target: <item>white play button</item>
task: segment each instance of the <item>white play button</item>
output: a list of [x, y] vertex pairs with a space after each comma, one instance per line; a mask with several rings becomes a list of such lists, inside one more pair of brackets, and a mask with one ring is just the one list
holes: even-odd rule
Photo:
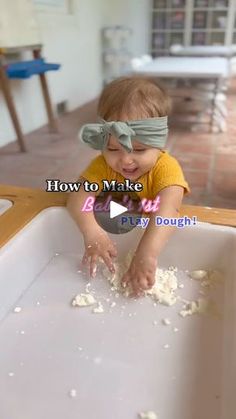
[[95, 202], [93, 207], [93, 211], [96, 221], [100, 227], [109, 233], [116, 234], [122, 234], [127, 233], [136, 227], [136, 218], [140, 219], [142, 212], [140, 212], [141, 205], [141, 201], [139, 197], [136, 193], [128, 194], [122, 194], [119, 192], [108, 192], [106, 193], [102, 192], [96, 197]]
[[124, 206], [117, 203], [113, 201], [111, 201], [110, 204], [110, 217], [111, 219], [118, 216], [119, 215], [123, 213], [128, 211], [128, 209]]

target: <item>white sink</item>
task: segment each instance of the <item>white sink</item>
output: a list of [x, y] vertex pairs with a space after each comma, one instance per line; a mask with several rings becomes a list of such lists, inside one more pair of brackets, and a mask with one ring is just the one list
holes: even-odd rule
[[1, 215], [5, 212], [13, 205], [11, 201], [4, 199], [0, 199], [0, 215]]
[[[84, 292], [88, 280], [78, 267], [83, 251], [83, 241], [78, 229], [64, 208], [50, 208], [43, 211], [0, 249], [0, 418], [61, 419], [137, 419], [139, 412], [153, 410], [160, 419], [235, 419], [236, 405], [236, 361], [236, 229], [203, 223], [177, 230], [159, 260], [159, 267], [178, 266], [179, 282], [184, 284], [184, 288], [178, 290], [178, 295], [189, 300], [199, 298], [199, 281], [191, 280], [184, 270], [203, 269], [217, 269], [223, 271], [224, 281], [217, 286], [212, 295], [221, 313], [220, 319], [209, 315], [195, 315], [183, 318], [178, 314], [184, 302], [179, 301], [173, 306], [154, 305], [148, 297], [136, 300], [115, 295], [101, 272], [91, 283], [91, 291], [103, 305], [105, 313], [93, 314], [91, 307], [84, 308], [72, 307], [71, 302], [76, 294]], [[128, 233], [110, 237], [117, 242], [118, 252], [122, 257], [135, 247], [142, 231], [135, 229]], [[162, 325], [163, 318], [171, 319], [171, 326]], [[77, 397], [68, 396], [73, 388], [77, 391]], [[22, 307], [19, 313], [13, 312], [16, 306]], [[180, 330], [174, 334], [174, 326]], [[113, 300], [117, 304], [111, 308]]]

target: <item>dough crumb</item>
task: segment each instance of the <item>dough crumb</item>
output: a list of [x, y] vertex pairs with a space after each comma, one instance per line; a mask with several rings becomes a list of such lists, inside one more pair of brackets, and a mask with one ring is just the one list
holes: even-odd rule
[[190, 272], [189, 275], [192, 279], [199, 280], [201, 280], [206, 277], [208, 273], [206, 272], [208, 271], [202, 270], [194, 270]]
[[178, 332], [180, 330], [176, 327], [174, 327], [173, 331], [176, 332]]
[[198, 300], [190, 302], [187, 304], [185, 309], [179, 312], [180, 316], [184, 317], [195, 314], [212, 314], [217, 316], [218, 318], [219, 314], [216, 304], [212, 301], [207, 299], [201, 298], [198, 299]]
[[115, 307], [116, 306], [116, 302], [113, 301], [110, 306], [111, 306], [111, 308]]
[[162, 319], [163, 326], [164, 325], [171, 325], [171, 323], [170, 319], [166, 318]]
[[96, 303], [96, 301], [93, 295], [87, 293], [87, 294], [80, 293], [82, 294], [78, 294], [72, 301], [72, 305], [75, 306], [84, 307], [92, 305]]
[[170, 345], [168, 344], [166, 344], [164, 345], [163, 346], [164, 349], [169, 349], [170, 347]]
[[93, 313], [97, 313], [97, 314], [105, 312], [104, 311], [104, 309], [102, 304], [100, 303], [102, 302], [98, 302], [98, 306], [97, 307], [93, 309]]
[[223, 278], [219, 271], [213, 270], [212, 270], [208, 272], [208, 276], [201, 282], [201, 286], [205, 288], [212, 288], [216, 286], [219, 282], [222, 282]]
[[88, 283], [86, 286], [85, 291], [86, 289], [86, 293], [89, 293], [91, 285], [91, 283]]
[[14, 308], [14, 312], [17, 313], [21, 312], [22, 310], [22, 308], [18, 306]]
[[153, 322], [153, 326], [154, 324], [156, 326], [158, 323], [155, 319]]
[[168, 269], [171, 271], [177, 272], [178, 270], [178, 268], [173, 266], [170, 266]]
[[14, 372], [9, 372], [8, 375], [9, 377], [13, 377], [15, 375]]
[[73, 398], [77, 397], [77, 393], [76, 389], [72, 389], [69, 391], [69, 395], [72, 399]]
[[147, 412], [143, 412], [139, 413], [139, 418], [142, 419], [158, 419], [158, 418], [155, 412], [151, 411], [145, 411]]

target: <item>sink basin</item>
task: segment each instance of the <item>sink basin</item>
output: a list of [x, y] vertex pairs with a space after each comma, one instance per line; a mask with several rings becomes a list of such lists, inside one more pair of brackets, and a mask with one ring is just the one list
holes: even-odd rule
[[[210, 294], [218, 307], [219, 315], [194, 315], [183, 318], [178, 314], [183, 304], [180, 299], [174, 306], [154, 305], [150, 297], [135, 300], [115, 294], [100, 270], [91, 284], [91, 291], [98, 301], [102, 301], [104, 312], [95, 315], [90, 307], [80, 308], [70, 305], [74, 296], [85, 291], [88, 278], [79, 266], [83, 251], [83, 241], [77, 227], [64, 208], [53, 207], [44, 210], [0, 249], [0, 417], [15, 419], [85, 418], [90, 419], [137, 419], [139, 412], [152, 410], [162, 419], [235, 419], [236, 405], [235, 391], [236, 385], [236, 229], [203, 223], [177, 230], [159, 259], [159, 267], [177, 266], [179, 283], [185, 285], [178, 290], [178, 296], [191, 301], [199, 297], [199, 281], [190, 279], [185, 270], [216, 269], [222, 273], [223, 279]], [[121, 260], [134, 247], [143, 232], [137, 228], [128, 233], [110, 237], [116, 241]], [[164, 318], [170, 318], [171, 326], [162, 325]], [[13, 311], [15, 307], [19, 307], [18, 312]]]
[[11, 201], [4, 199], [0, 199], [0, 215], [4, 213], [6, 211], [13, 205]]

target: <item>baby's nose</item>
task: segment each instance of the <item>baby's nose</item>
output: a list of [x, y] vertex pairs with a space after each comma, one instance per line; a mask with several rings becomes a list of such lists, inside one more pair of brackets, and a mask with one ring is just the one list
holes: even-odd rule
[[122, 158], [121, 159], [123, 164], [127, 164], [128, 165], [133, 163], [133, 157], [132, 153], [127, 153], [129, 152], [124, 151], [122, 155]]

